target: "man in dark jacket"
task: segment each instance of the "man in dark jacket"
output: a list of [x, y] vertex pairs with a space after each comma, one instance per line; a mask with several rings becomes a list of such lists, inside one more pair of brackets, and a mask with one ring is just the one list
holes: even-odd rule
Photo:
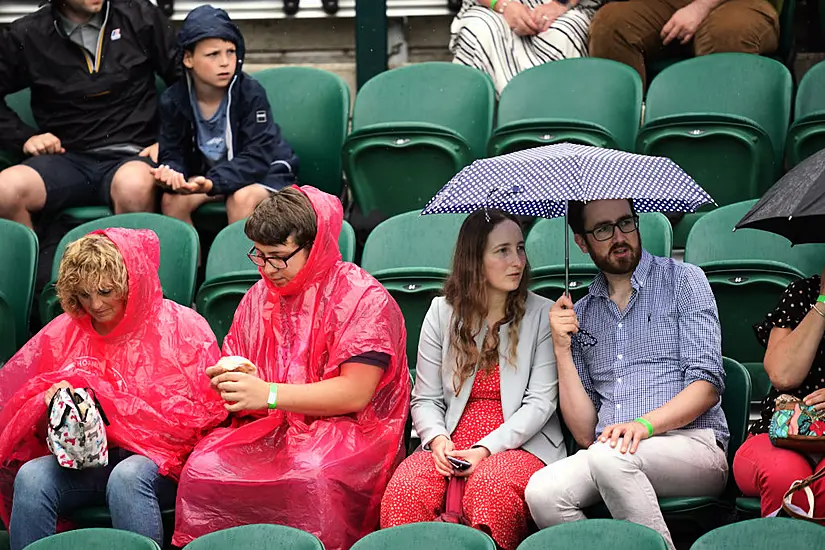
[[159, 184], [168, 188], [162, 199], [163, 213], [190, 223], [192, 212], [207, 201], [226, 200], [229, 223], [248, 217], [271, 192], [296, 183], [298, 159], [273, 120], [266, 92], [258, 82], [243, 73], [244, 41], [240, 31], [223, 10], [206, 5], [192, 10], [182, 25], [178, 39], [185, 76], [164, 92], [160, 101], [161, 122], [159, 166], [154, 172]]
[[[158, 130], [156, 72], [169, 84], [177, 78], [173, 29], [159, 9], [147, 0], [53, 0], [35, 12], [12, 23], [0, 33], [0, 149], [22, 151], [29, 157], [21, 164], [0, 172], [0, 216], [32, 227], [32, 215], [38, 213], [43, 217], [68, 207], [99, 204], [111, 205], [117, 213], [155, 210], [155, 185], [150, 170], [157, 154], [156, 142]], [[31, 107], [38, 129], [26, 125], [2, 100], [6, 95], [28, 87], [31, 91]]]

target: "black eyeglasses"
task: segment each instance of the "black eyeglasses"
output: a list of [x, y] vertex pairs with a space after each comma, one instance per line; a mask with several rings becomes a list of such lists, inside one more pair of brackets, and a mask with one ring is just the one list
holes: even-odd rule
[[266, 262], [273, 268], [278, 269], [286, 269], [288, 266], [287, 262], [307, 245], [300, 246], [285, 257], [271, 256], [266, 256], [253, 246], [250, 250], [247, 256], [256, 266], [263, 267]]
[[612, 238], [615, 233], [615, 229], [618, 227], [621, 232], [626, 234], [634, 232], [638, 229], [639, 220], [639, 216], [630, 216], [622, 219], [615, 223], [608, 223], [600, 225], [592, 230], [588, 231], [585, 231], [585, 234], [592, 234], [595, 240], [600, 241], [606, 241]]

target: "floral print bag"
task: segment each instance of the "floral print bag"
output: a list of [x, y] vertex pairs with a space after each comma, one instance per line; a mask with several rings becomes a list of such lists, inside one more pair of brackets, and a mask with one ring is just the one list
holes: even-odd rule
[[776, 398], [775, 410], [770, 422], [769, 437], [772, 443], [777, 447], [794, 450], [802, 453], [815, 454], [825, 453], [825, 412], [806, 405], [798, 398], [787, 394], [783, 394]]

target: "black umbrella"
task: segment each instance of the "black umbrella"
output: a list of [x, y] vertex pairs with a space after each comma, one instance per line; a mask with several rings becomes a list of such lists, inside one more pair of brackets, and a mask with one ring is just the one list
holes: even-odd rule
[[785, 236], [792, 244], [825, 243], [825, 149], [808, 158], [793, 168], [771, 187], [751, 210], [738, 222], [735, 229], [749, 228], [762, 230]]

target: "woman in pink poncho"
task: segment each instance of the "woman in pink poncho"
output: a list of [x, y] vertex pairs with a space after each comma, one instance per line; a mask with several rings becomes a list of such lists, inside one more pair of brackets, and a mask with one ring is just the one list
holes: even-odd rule
[[410, 387], [405, 355], [405, 329], [399, 307], [380, 284], [357, 266], [342, 261], [337, 242], [344, 217], [339, 199], [310, 187], [284, 189], [263, 202], [246, 222], [245, 231], [254, 244], [249, 254], [263, 276], [242, 299], [223, 347], [224, 354], [244, 356], [256, 366], [254, 373], [228, 372], [216, 365], [206, 371], [234, 417], [232, 427], [217, 429], [195, 448], [181, 476], [173, 544], [181, 546], [206, 533], [242, 524], [269, 523], [289, 525], [313, 533], [321, 539], [328, 550], [349, 548], [357, 539], [377, 528], [381, 496], [402, 454]]
[[[216, 340], [205, 320], [192, 310], [163, 299], [157, 272], [159, 265], [159, 241], [154, 232], [143, 230], [111, 229], [94, 232], [69, 245], [62, 260], [57, 288], [65, 312], [37, 333], [0, 371], [0, 513], [9, 530], [12, 550], [21, 549], [30, 543], [55, 532], [58, 519], [81, 507], [108, 505], [115, 528], [133, 531], [163, 542], [160, 508], [174, 503], [175, 484], [187, 455], [203, 435], [227, 416], [221, 401], [210, 388], [204, 370], [219, 357]], [[106, 428], [109, 450], [109, 466], [76, 470], [61, 467], [45, 445], [47, 403], [58, 387], [93, 389], [110, 423]]]

